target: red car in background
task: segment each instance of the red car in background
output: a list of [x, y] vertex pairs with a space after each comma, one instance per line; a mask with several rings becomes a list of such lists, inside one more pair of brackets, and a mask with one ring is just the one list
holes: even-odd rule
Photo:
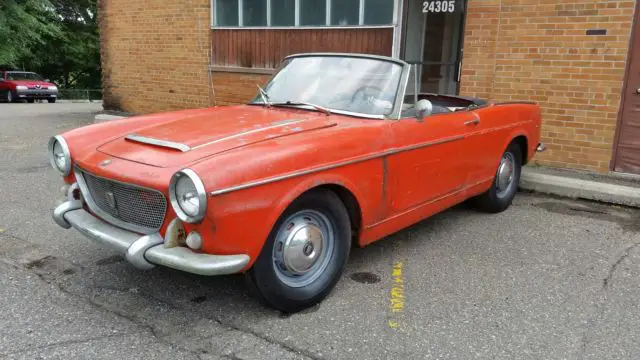
[[56, 85], [45, 79], [36, 73], [32, 72], [18, 71], [2, 71], [0, 74], [0, 100], [8, 102], [16, 102], [26, 100], [31, 104], [37, 99], [45, 99], [50, 103], [54, 103], [58, 95], [58, 89]]

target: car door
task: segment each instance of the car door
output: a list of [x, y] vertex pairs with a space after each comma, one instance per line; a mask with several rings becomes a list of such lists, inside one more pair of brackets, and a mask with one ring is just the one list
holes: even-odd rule
[[475, 121], [475, 117], [470, 112], [452, 112], [443, 114], [433, 114], [424, 118], [421, 122], [414, 117], [404, 118], [392, 124], [393, 144], [387, 159], [387, 186], [390, 215], [396, 214], [426, 203], [437, 201], [459, 192], [465, 187], [468, 171], [465, 160], [467, 156], [473, 156], [465, 152], [465, 134], [468, 130], [469, 122]]

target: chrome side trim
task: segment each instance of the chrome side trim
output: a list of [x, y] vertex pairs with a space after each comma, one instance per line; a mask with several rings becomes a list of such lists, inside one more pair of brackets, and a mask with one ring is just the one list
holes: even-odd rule
[[403, 216], [419, 209], [423, 207], [456, 195], [468, 189], [486, 182], [493, 180], [493, 177], [488, 177], [469, 185], [465, 186], [461, 186], [446, 194], [440, 196], [436, 198], [420, 203], [409, 208], [400, 213], [394, 215], [379, 221], [373, 224], [366, 226], [365, 229], [370, 229], [377, 226], [387, 222], [393, 219]]
[[71, 211], [83, 208], [83, 203], [79, 200], [72, 200], [63, 203], [57, 206], [52, 212], [52, 216], [55, 222], [60, 226], [66, 229], [71, 228], [71, 224], [65, 219], [65, 214]]
[[250, 134], [260, 132], [271, 129], [276, 128], [282, 127], [302, 122], [303, 120], [283, 120], [278, 123], [274, 125], [266, 127], [251, 130], [237, 134], [232, 135], [218, 139], [205, 143], [195, 146], [190, 149], [194, 150], [210, 145], [220, 142], [244, 136]]
[[376, 154], [368, 155], [337, 163], [304, 170], [298, 171], [283, 175], [250, 182], [230, 187], [212, 191], [209, 195], [215, 196], [231, 192], [280, 181], [331, 169], [354, 164], [374, 159], [388, 156], [404, 152], [418, 149], [447, 143], [464, 139], [465, 135], [460, 135], [451, 137], [408, 146], [400, 148], [392, 149]]
[[125, 137], [126, 141], [127, 140], [135, 142], [153, 145], [168, 148], [179, 150], [183, 152], [188, 152], [191, 148], [187, 145], [166, 140], [150, 138], [135, 134], [130, 134]]
[[[106, 221], [121, 228], [137, 232], [143, 234], [147, 234], [157, 232], [160, 228], [149, 228], [125, 222], [112, 216], [101, 209], [97, 206], [92, 197], [84, 178], [84, 170], [77, 166], [74, 166], [74, 171], [76, 179], [81, 191], [81, 193], [87, 204], [90, 209], [99, 216]], [[162, 192], [151, 188], [140, 186], [136, 184], [126, 183], [92, 174], [90, 175], [92, 176], [121, 184], [159, 193], [166, 199]], [[163, 219], [166, 215], [168, 205], [165, 206]]]

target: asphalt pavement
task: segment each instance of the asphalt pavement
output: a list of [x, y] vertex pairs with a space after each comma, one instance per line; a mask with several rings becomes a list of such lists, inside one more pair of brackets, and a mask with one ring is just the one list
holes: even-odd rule
[[60, 197], [61, 178], [49, 165], [45, 150], [50, 136], [91, 122], [102, 107], [95, 103], [0, 104], [0, 111], [0, 266], [0, 359], [467, 359], [640, 359], [640, 211], [624, 207], [547, 197], [520, 192], [510, 210], [493, 215], [479, 213], [462, 204], [362, 249], [354, 249], [343, 277], [329, 297], [318, 306], [291, 316], [266, 308], [247, 295], [242, 276], [202, 277], [159, 268], [146, 272], [135, 269], [117, 254], [98, 247], [74, 230], [65, 230], [55, 225], [49, 213]]

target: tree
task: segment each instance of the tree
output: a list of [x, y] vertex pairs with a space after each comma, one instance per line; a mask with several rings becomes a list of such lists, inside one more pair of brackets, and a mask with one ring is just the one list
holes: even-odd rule
[[96, 16], [97, 12], [96, 0], [0, 0], [0, 52], [0, 63], [30, 71], [34, 71], [53, 81], [62, 88], [74, 88], [97, 89], [101, 87], [99, 35]]
[[96, 0], [51, 0], [56, 16], [55, 25], [61, 30], [61, 36], [45, 36], [45, 44], [34, 49], [30, 63], [42, 62], [36, 67], [39, 71], [55, 81], [60, 86], [66, 88], [88, 88], [93, 89], [100, 88], [100, 58], [99, 35], [96, 16]]
[[24, 57], [29, 55], [33, 47], [43, 44], [45, 37], [54, 38], [60, 35], [58, 27], [49, 21], [53, 14], [53, 5], [47, 0], [0, 0], [0, 45], [0, 64], [12, 66], [18, 66], [20, 61]]

